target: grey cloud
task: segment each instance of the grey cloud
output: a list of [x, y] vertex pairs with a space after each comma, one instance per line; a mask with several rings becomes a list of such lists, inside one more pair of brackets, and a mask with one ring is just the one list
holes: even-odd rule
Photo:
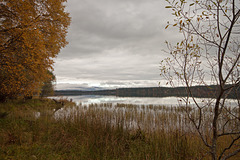
[[[100, 55], [87, 59], [80, 59], [62, 60], [61, 62], [57, 63], [55, 68], [58, 68], [55, 73], [58, 75], [62, 73], [67, 73], [68, 69], [71, 74], [67, 75], [72, 78], [77, 77], [84, 79], [92, 79], [109, 80], [107, 79], [113, 80], [117, 80], [132, 79], [130, 80], [143, 79], [145, 80], [150, 79], [159, 79], [158, 66], [158, 57], [150, 55], [146, 56], [133, 55], [129, 55], [126, 53], [118, 53], [114, 57], [114, 53], [109, 53], [104, 56]], [[68, 67], [71, 66], [71, 68]]]
[[57, 85], [56, 90], [62, 90], [66, 89], [71, 90], [95, 90], [112, 89], [120, 88], [137, 87], [158, 87], [158, 82], [156, 81], [150, 80], [146, 81], [141, 80], [135, 81], [129, 81], [125, 80], [123, 81], [102, 81], [98, 86], [91, 84], [87, 84], [87, 85], [83, 83], [76, 84], [68, 83], [61, 83]]
[[108, 82], [103, 82], [99, 84], [102, 85], [114, 85], [118, 86], [122, 85], [126, 85], [127, 84], [123, 82], [113, 81], [106, 81]]
[[[104, 1], [89, 1], [79, 1], [82, 5], [77, 8], [75, 6], [71, 6], [74, 7], [72, 15], [73, 17], [73, 21], [72, 25], [74, 30], [79, 30], [84, 31], [87, 33], [93, 33], [101, 37], [114, 38], [120, 39], [131, 38], [147, 37], [152, 35], [157, 32], [159, 22], [161, 21], [160, 16], [160, 12], [156, 5], [160, 5], [160, 3], [156, 1], [150, 1], [147, 3], [143, 1], [136, 2], [132, 1], [126, 2], [125, 3], [118, 0]], [[157, 10], [157, 14], [156, 11], [153, 10]]]
[[[70, 11], [72, 18], [72, 23], [68, 34], [69, 45], [64, 49], [62, 51], [59, 58], [70, 58], [74, 56], [79, 58], [93, 56], [96, 54], [104, 54], [104, 51], [115, 48], [130, 48], [134, 49], [131, 54], [141, 54], [143, 49], [150, 48], [155, 48], [163, 43], [164, 41], [162, 37], [164, 30], [163, 22], [164, 23], [166, 17], [161, 7], [163, 6], [164, 2], [157, 0], [127, 0], [123, 1], [115, 0], [72, 0], [68, 2], [68, 10]], [[153, 43], [159, 43], [154, 46]], [[152, 44], [148, 43], [152, 41]]]
[[77, 84], [65, 83], [61, 83], [57, 85], [56, 90], [67, 90], [65, 89], [70, 90], [82, 90], [86, 91], [91, 90], [97, 90], [108, 89], [106, 88], [101, 87], [89, 86], [89, 85], [84, 83], [82, 84]]
[[120, 81], [105, 81], [99, 84], [104, 88], [120, 88], [135, 87], [158, 87], [158, 82], [153, 80], [135, 80], [129, 81], [124, 80]]
[[[56, 60], [55, 67], [55, 73], [59, 83], [67, 82], [83, 84], [85, 82], [89, 85], [91, 81], [105, 81], [117, 82], [122, 81], [128, 85], [145, 85], [135, 80], [160, 80], [158, 64], [165, 56], [163, 51], [165, 39], [173, 40], [177, 39], [175, 35], [168, 36], [172, 33], [164, 29], [166, 23], [169, 17], [165, 15], [170, 15], [164, 7], [166, 5], [164, 1], [158, 0], [73, 0], [69, 0], [67, 4], [67, 9], [72, 17], [72, 22], [68, 36], [69, 45], [63, 49]], [[111, 86], [123, 85], [125, 84], [111, 84]], [[125, 81], [132, 81], [128, 83]]]

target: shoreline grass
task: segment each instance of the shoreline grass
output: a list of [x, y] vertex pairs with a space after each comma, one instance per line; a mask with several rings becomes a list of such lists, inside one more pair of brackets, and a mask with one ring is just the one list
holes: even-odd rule
[[[178, 128], [177, 125], [181, 126], [185, 123], [188, 123], [184, 116], [180, 116], [174, 113], [179, 113], [184, 112], [179, 108], [175, 107], [169, 108], [163, 106], [140, 106], [120, 104], [116, 106], [109, 104], [93, 104], [89, 106], [77, 106], [72, 103], [65, 100], [65, 108], [59, 109], [62, 107], [52, 100], [46, 99], [35, 99], [24, 101], [16, 101], [0, 104], [0, 112], [8, 112], [7, 116], [0, 119], [0, 159], [52, 159], [56, 160], [69, 159], [167, 159], [171, 160], [190, 159], [199, 159], [203, 157], [210, 160], [210, 155], [205, 155], [205, 147], [196, 133], [191, 129], [186, 131], [183, 127]], [[228, 139], [223, 139], [220, 142], [223, 147]], [[159, 128], [151, 129], [153, 123]], [[134, 123], [132, 128], [127, 121]], [[232, 159], [239, 159], [239, 154]], [[142, 110], [137, 110], [139, 106]], [[172, 122], [168, 123], [171, 118]], [[178, 122], [180, 119], [182, 124]], [[157, 113], [156, 118], [154, 114]]]

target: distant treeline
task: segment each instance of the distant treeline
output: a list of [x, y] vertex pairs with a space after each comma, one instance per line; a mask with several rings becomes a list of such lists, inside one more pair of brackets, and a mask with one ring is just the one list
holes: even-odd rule
[[57, 96], [64, 96], [79, 95], [116, 95], [116, 89], [112, 90], [105, 90], [89, 91], [73, 90], [56, 90], [54, 95]]
[[[218, 87], [216, 86], [195, 86], [190, 88], [192, 95], [189, 95], [189, 93], [186, 87], [178, 87], [174, 88], [166, 87], [157, 87], [137, 88], [121, 88], [110, 90], [87, 91], [71, 90], [61, 90], [55, 91], [55, 95], [58, 96], [82, 95], [112, 95], [120, 97], [161, 97], [176, 96], [180, 97], [181, 96], [190, 96], [206, 98], [215, 98], [218, 94]], [[232, 87], [229, 91], [227, 95], [224, 95], [228, 98], [232, 98], [235, 99], [239, 98], [240, 94], [240, 88], [239, 86], [237, 87]], [[226, 88], [230, 87], [231, 86], [226, 86]]]

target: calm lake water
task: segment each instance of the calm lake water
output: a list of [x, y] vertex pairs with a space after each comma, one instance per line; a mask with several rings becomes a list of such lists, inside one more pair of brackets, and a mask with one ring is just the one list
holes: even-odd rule
[[[81, 95], [79, 96], [63, 96], [63, 98], [72, 99], [75, 103], [85, 105], [94, 104], [107, 103], [111, 103], [115, 104], [120, 103], [127, 104], [146, 105], [159, 105], [172, 106], [176, 106], [180, 104], [183, 104], [183, 101], [181, 101], [181, 98], [177, 97], [121, 97], [111, 96], [91, 95]], [[196, 101], [200, 104], [205, 104], [212, 103], [215, 102], [210, 99], [206, 99], [196, 98]], [[236, 100], [229, 100], [228, 99], [227, 104], [231, 105], [231, 106], [236, 104]], [[190, 105], [194, 104], [192, 100], [190, 100]], [[59, 97], [50, 97], [53, 98], [61, 98]]]
[[[73, 119], [78, 117], [82, 117], [86, 116], [90, 119], [96, 119], [100, 121], [106, 125], [110, 123], [113, 126], [118, 126], [123, 125], [124, 128], [132, 128], [136, 129], [140, 128], [148, 131], [160, 130], [171, 131], [175, 129], [192, 132], [194, 127], [190, 125], [189, 126], [190, 122], [188, 118], [188, 114], [178, 105], [181, 104], [180, 97], [122, 97], [110, 96], [88, 95], [83, 95], [79, 96], [49, 97], [54, 99], [65, 98], [70, 99], [79, 105], [78, 106], [72, 107], [64, 107], [53, 114], [56, 119]], [[206, 106], [203, 110], [204, 114], [205, 125], [211, 125], [209, 120], [212, 116], [212, 108], [207, 106], [215, 104], [211, 99], [206, 99], [196, 98], [201, 107]], [[198, 110], [192, 110], [192, 115], [197, 116]], [[235, 102], [233, 100], [229, 100], [228, 104]], [[191, 101], [190, 106], [194, 106]], [[233, 106], [232, 104], [228, 106]]]

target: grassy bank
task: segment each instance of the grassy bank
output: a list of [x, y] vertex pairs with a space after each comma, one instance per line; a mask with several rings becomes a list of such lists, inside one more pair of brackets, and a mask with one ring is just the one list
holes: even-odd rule
[[[189, 127], [186, 133], [184, 124], [188, 123], [184, 116], [180, 116], [183, 110], [174, 107], [170, 108], [162, 106], [152, 106], [144, 107], [143, 105], [139, 111], [135, 105], [130, 105], [118, 104], [116, 107], [111, 104], [107, 104], [84, 106], [76, 106], [72, 103], [64, 101], [65, 108], [59, 109], [62, 107], [61, 103], [57, 103], [52, 100], [46, 99], [34, 99], [25, 101], [14, 101], [0, 104], [0, 113], [4, 115], [0, 120], [0, 159], [81, 159], [168, 159], [172, 160], [189, 159], [198, 159], [204, 156], [206, 160], [210, 156], [205, 154], [205, 148], [195, 132]], [[223, 146], [226, 139], [221, 141]], [[154, 124], [155, 129], [151, 129]], [[239, 156], [234, 158], [238, 160]], [[175, 123], [181, 121], [181, 123]]]

